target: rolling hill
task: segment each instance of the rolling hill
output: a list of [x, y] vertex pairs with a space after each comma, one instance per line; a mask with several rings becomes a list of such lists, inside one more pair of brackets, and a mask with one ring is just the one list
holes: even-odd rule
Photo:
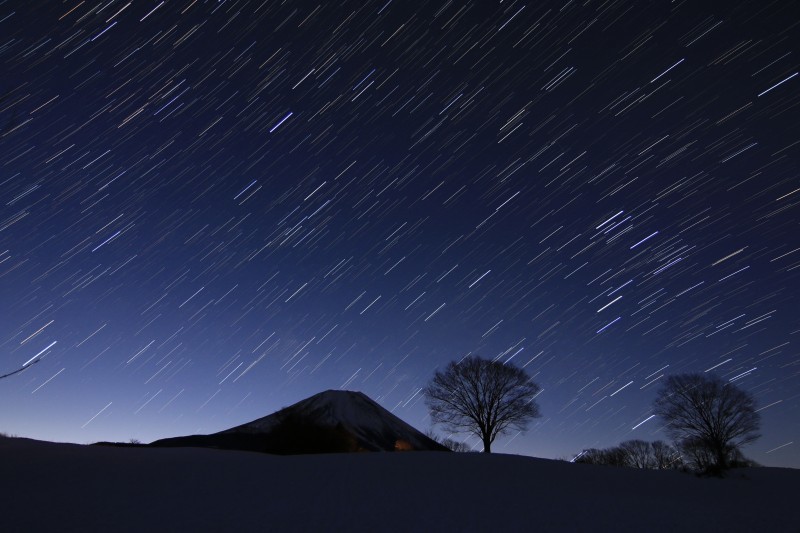
[[406, 532], [410, 531], [463, 532], [686, 532], [800, 532], [800, 508], [797, 504], [798, 469], [752, 468], [732, 471], [726, 479], [700, 478], [675, 471], [652, 471], [587, 465], [518, 456], [472, 453], [381, 453], [286, 456], [208, 449], [121, 448], [48, 443], [23, 439], [0, 439], [0, 498], [3, 502], [2, 525], [3, 532], [184, 531], [298, 531]]

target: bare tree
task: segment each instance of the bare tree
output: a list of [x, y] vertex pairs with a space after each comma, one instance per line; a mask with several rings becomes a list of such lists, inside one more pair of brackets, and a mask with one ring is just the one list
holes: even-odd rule
[[706, 472], [713, 469], [714, 459], [708, 447], [697, 438], [685, 438], [678, 443], [683, 457], [688, 467], [692, 470], [698, 472]]
[[611, 466], [622, 467], [628, 466], [626, 454], [621, 447], [610, 447], [612, 448], [600, 449], [592, 448], [584, 450], [571, 460], [573, 463], [582, 464], [587, 464]]
[[677, 449], [661, 440], [651, 442], [651, 446], [653, 455], [653, 468], [660, 470], [669, 469], [678, 469], [683, 467], [684, 463], [681, 454]]
[[445, 438], [441, 444], [450, 450], [454, 452], [463, 453], [471, 452], [471, 448], [467, 443], [453, 439], [449, 438]]
[[625, 455], [626, 466], [643, 469], [651, 469], [655, 468], [655, 462], [652, 451], [652, 446], [650, 442], [641, 440], [629, 440], [621, 443], [619, 447]]
[[704, 469], [722, 471], [730, 467], [730, 462], [738, 456], [740, 447], [759, 439], [760, 416], [755, 409], [755, 401], [752, 395], [721, 379], [700, 374], [683, 374], [669, 377], [658, 393], [654, 406], [654, 412], [665, 422], [668, 433], [685, 452], [689, 452], [693, 462]]
[[531, 419], [541, 416], [534, 398], [541, 389], [523, 370], [513, 365], [471, 356], [457, 362], [451, 362], [444, 371], [437, 371], [424, 392], [432, 420], [443, 425], [449, 431], [473, 434], [482, 440], [485, 453], [491, 453], [491, 445], [497, 436], [515, 430], [524, 431]]

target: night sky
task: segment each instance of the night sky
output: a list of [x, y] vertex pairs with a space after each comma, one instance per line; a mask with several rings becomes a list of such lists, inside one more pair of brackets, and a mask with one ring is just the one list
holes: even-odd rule
[[800, 27], [795, 2], [581, 1], [312, 2], [235, 0], [0, 0], [0, 374], [27, 369], [0, 381], [0, 432], [56, 441], [140, 440], [216, 431], [249, 421], [327, 388], [361, 390], [422, 431], [430, 427], [421, 391], [436, 369], [469, 353], [522, 365], [543, 389], [537, 399], [543, 413], [527, 433], [498, 439], [493, 451], [559, 458], [633, 438], [666, 439], [650, 405], [662, 379], [672, 373], [710, 371], [754, 394], [761, 409], [763, 438], [744, 452], [765, 465], [800, 467], [800, 229], [798, 221], [800, 194]]

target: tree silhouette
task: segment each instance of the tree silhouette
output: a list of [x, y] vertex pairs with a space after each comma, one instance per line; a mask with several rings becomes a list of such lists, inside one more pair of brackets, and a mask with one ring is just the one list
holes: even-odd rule
[[655, 463], [652, 451], [652, 446], [650, 442], [636, 439], [622, 442], [619, 447], [624, 452], [627, 466], [635, 468], [646, 469], [655, 469]]
[[679, 451], [671, 445], [659, 440], [651, 443], [651, 447], [653, 455], [653, 459], [654, 463], [653, 468], [661, 470], [666, 469], [674, 469], [681, 468], [685, 465]]
[[485, 453], [491, 453], [491, 445], [495, 438], [512, 430], [524, 431], [531, 419], [541, 416], [534, 398], [540, 389], [523, 370], [513, 365], [471, 356], [457, 362], [451, 362], [444, 371], [437, 371], [424, 392], [432, 420], [443, 425], [448, 431], [474, 434], [482, 440]]
[[603, 449], [585, 449], [572, 460], [572, 462], [582, 464], [592, 464], [645, 469], [677, 469], [683, 467], [683, 462], [677, 449], [661, 441], [650, 442], [641, 440], [628, 440], [615, 447]]
[[589, 464], [622, 467], [628, 466], [627, 459], [624, 451], [619, 447], [610, 447], [612, 448], [600, 449], [592, 448], [584, 450], [571, 461], [577, 464]]
[[683, 374], [669, 377], [658, 393], [653, 410], [665, 423], [668, 432], [684, 451], [691, 451], [695, 463], [705, 465], [706, 470], [720, 472], [730, 467], [730, 462], [740, 456], [740, 447], [759, 439], [760, 416], [755, 409], [755, 401], [752, 395], [721, 379], [700, 374]]
[[447, 437], [443, 438], [432, 429], [430, 429], [425, 432], [426, 436], [451, 451], [463, 453], [471, 451], [469, 445], [463, 442]]

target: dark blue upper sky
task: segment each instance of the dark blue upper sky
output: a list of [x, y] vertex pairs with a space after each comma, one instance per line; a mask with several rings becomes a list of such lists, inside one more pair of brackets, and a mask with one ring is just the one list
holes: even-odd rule
[[469, 353], [515, 362], [536, 378], [543, 415], [527, 433], [498, 440], [496, 451], [558, 457], [632, 438], [666, 438], [650, 404], [665, 374], [710, 371], [753, 393], [763, 411], [763, 438], [745, 451], [763, 464], [800, 467], [800, 320], [795, 299], [800, 295], [798, 22], [792, 2], [400, 2], [282, 2], [189, 0], [28, 2], [0, 0], [0, 310], [0, 375], [28, 364], [26, 371], [0, 381], [0, 430], [24, 436], [80, 442], [155, 438], [225, 429], [329, 388], [361, 390], [421, 430], [430, 426], [420, 391], [437, 367]]

